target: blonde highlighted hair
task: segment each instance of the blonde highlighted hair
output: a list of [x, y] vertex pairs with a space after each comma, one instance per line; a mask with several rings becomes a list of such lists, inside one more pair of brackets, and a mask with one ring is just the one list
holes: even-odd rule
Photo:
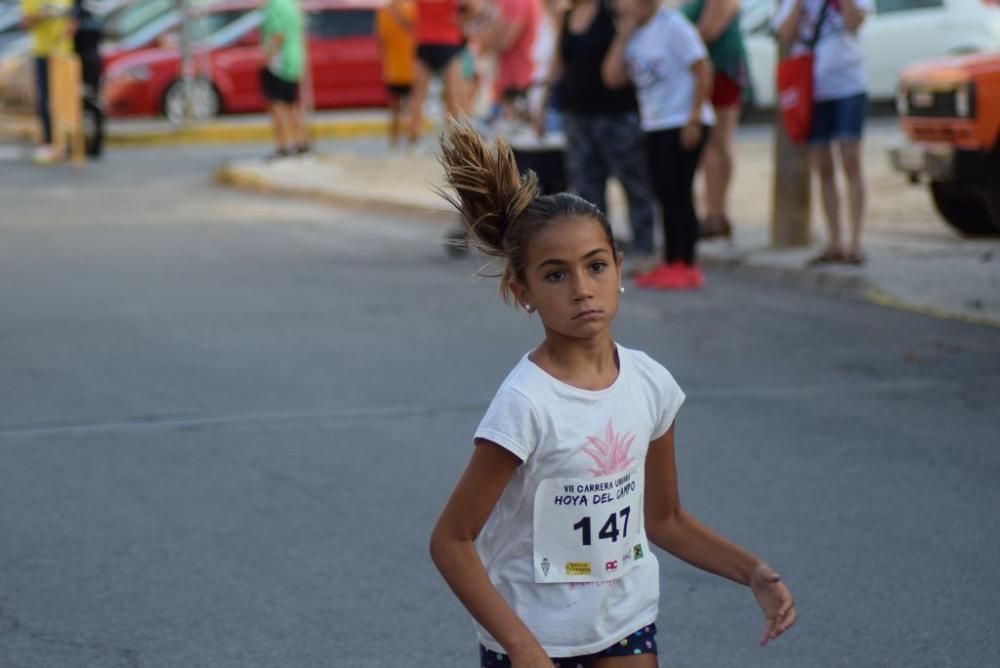
[[549, 223], [569, 217], [589, 217], [602, 226], [613, 254], [618, 255], [609, 223], [601, 210], [586, 200], [568, 193], [546, 194], [540, 192], [536, 175], [530, 171], [523, 175], [518, 168], [513, 150], [505, 140], [498, 136], [490, 145], [466, 120], [452, 124], [442, 137], [440, 161], [444, 169], [447, 184], [454, 188], [454, 195], [442, 190], [441, 194], [459, 213], [468, 231], [470, 243], [485, 255], [500, 259], [503, 267], [500, 276], [500, 293], [508, 304], [513, 298], [511, 283], [524, 283], [527, 248], [532, 238]]

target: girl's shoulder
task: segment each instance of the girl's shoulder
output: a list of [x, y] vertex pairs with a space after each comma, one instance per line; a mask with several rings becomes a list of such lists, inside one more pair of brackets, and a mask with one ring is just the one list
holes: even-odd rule
[[622, 360], [622, 369], [626, 368], [626, 363], [630, 366], [635, 374], [642, 379], [649, 381], [658, 387], [671, 387], [677, 385], [676, 381], [666, 366], [643, 351], [632, 349], [619, 345], [619, 353]]

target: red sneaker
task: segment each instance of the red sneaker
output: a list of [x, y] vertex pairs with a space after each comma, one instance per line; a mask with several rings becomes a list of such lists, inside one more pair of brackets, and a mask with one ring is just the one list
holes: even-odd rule
[[670, 265], [661, 262], [648, 271], [644, 273], [639, 274], [634, 277], [634, 282], [637, 287], [650, 287], [652, 281], [656, 280], [659, 276], [674, 272], [674, 265]]
[[689, 287], [690, 279], [688, 273], [680, 263], [673, 263], [668, 265], [664, 264], [659, 266], [652, 272], [642, 277], [636, 279], [636, 285], [640, 287], [669, 290], [676, 289], [685, 289]]
[[703, 287], [704, 283], [704, 278], [700, 268], [696, 265], [685, 265], [687, 264], [681, 266], [688, 283], [688, 287], [692, 289], [699, 289]]

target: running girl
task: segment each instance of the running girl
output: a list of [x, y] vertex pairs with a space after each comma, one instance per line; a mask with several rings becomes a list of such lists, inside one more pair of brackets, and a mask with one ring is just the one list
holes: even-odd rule
[[465, 220], [474, 244], [502, 262], [501, 295], [541, 318], [545, 338], [515, 366], [501, 386], [477, 430], [472, 457], [434, 529], [430, 548], [436, 566], [477, 623], [482, 667], [511, 666], [522, 668], [568, 666], [648, 668], [656, 666], [655, 622], [658, 614], [659, 568], [650, 543], [698, 567], [750, 587], [766, 618], [763, 645], [785, 632], [796, 619], [791, 594], [774, 571], [754, 555], [712, 532], [683, 510], [678, 499], [674, 450], [674, 418], [685, 396], [669, 372], [646, 354], [617, 345], [610, 331], [621, 293], [621, 263], [606, 216], [588, 201], [567, 193], [539, 196], [534, 175], [521, 178], [510, 148], [499, 138], [492, 149], [468, 125], [455, 124], [442, 141], [444, 169], [457, 194], [450, 199]]

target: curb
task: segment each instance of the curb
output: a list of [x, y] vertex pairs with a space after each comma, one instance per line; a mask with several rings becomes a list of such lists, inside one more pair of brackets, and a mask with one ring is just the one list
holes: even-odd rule
[[[273, 136], [270, 124], [235, 124], [214, 123], [204, 125], [143, 132], [110, 132], [107, 139], [109, 145], [118, 146], [135, 146], [223, 143], [263, 142], [272, 140]], [[382, 120], [360, 120], [352, 121], [314, 122], [309, 125], [310, 134], [313, 139], [343, 139], [375, 136], [387, 133], [387, 122]]]
[[[274, 138], [270, 123], [207, 122], [186, 127], [168, 127], [146, 130], [131, 130], [125, 127], [109, 124], [105, 137], [106, 145], [119, 147], [142, 146], [269, 142]], [[314, 139], [349, 139], [385, 135], [388, 129], [388, 120], [344, 120], [314, 121], [309, 125], [310, 136]], [[32, 115], [0, 113], [0, 138], [22, 141], [33, 141], [36, 134], [36, 121]], [[429, 119], [425, 125], [425, 132], [433, 131], [434, 125]]]
[[212, 176], [212, 181], [218, 185], [246, 191], [292, 198], [303, 198], [315, 201], [342, 206], [363, 208], [370, 211], [401, 215], [416, 215], [423, 218], [439, 220], [450, 225], [455, 223], [454, 215], [444, 210], [439, 210], [403, 201], [392, 201], [377, 197], [367, 197], [340, 191], [332, 191], [328, 188], [311, 188], [277, 185], [265, 178], [227, 165], [217, 168]]
[[863, 298], [871, 304], [882, 307], [895, 309], [938, 319], [949, 320], [987, 327], [1000, 328], [1000, 319], [984, 315], [980, 316], [957, 312], [924, 305], [916, 304], [894, 297], [876, 287], [870, 287]]

